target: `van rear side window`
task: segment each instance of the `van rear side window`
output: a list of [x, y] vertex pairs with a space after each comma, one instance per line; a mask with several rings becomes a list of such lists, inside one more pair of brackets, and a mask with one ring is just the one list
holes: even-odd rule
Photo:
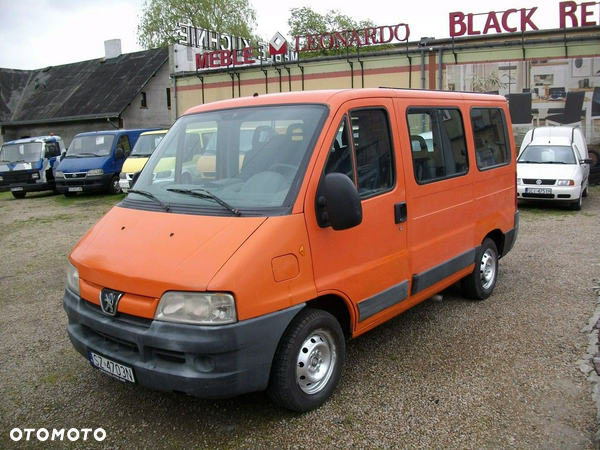
[[417, 183], [422, 184], [466, 174], [468, 170], [468, 163], [467, 150], [462, 117], [458, 109], [428, 108], [409, 108], [407, 117], [412, 149], [413, 169]]
[[495, 167], [502, 166], [509, 164], [511, 159], [508, 142], [508, 136], [506, 122], [502, 109], [497, 108], [471, 108], [471, 118], [474, 137], [477, 166], [479, 170], [484, 170]]

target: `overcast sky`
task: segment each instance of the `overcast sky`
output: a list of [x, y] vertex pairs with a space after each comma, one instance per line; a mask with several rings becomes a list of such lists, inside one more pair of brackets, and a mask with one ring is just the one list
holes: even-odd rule
[[[104, 57], [104, 40], [121, 39], [123, 54], [141, 50], [137, 43], [137, 28], [140, 18], [144, 0], [0, 0], [0, 67], [16, 69], [35, 69]], [[331, 9], [336, 9], [358, 21], [370, 19], [377, 25], [394, 25], [405, 22], [410, 28], [410, 41], [418, 41], [420, 37], [427, 36], [445, 38], [449, 36], [449, 13], [459, 11], [465, 13], [484, 13], [490, 11], [491, 3], [478, 0], [412, 0], [391, 2], [387, 0], [283, 0], [249, 0], [257, 12], [257, 33], [269, 41], [277, 31], [288, 37], [289, 28], [287, 24], [291, 8], [308, 6], [322, 15]], [[531, 18], [539, 29], [559, 28], [559, 0], [543, 0], [531, 1], [505, 0], [495, 11], [539, 7]], [[476, 27], [483, 28], [485, 16], [478, 16]], [[598, 4], [591, 20], [599, 21]]]

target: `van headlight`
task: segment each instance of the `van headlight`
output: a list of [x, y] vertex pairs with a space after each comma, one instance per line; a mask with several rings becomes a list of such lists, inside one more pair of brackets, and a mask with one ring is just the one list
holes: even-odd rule
[[78, 269], [69, 262], [67, 270], [67, 286], [71, 291], [79, 296], [80, 294]]
[[169, 322], [183, 323], [199, 325], [220, 325], [233, 323], [237, 322], [237, 317], [234, 296], [224, 293], [203, 293], [171, 291], [165, 293], [160, 300], [155, 315], [155, 320]]
[[574, 180], [563, 179], [559, 179], [558, 181], [557, 179], [557, 186], [574, 186], [575, 184]]
[[88, 176], [94, 176], [103, 175], [104, 173], [103, 169], [91, 169], [93, 170], [88, 170], [87, 175]]
[[55, 171], [55, 178], [62, 178], [64, 177], [64, 173], [61, 171]]

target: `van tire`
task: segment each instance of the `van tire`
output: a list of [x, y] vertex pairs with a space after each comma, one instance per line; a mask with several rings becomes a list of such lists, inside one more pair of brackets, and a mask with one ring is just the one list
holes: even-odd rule
[[26, 194], [26, 192], [22, 191], [12, 191], [11, 193], [15, 199], [21, 199], [25, 198]]
[[119, 176], [117, 175], [111, 179], [108, 190], [109, 194], [113, 195], [120, 194], [122, 191], [119, 182]]
[[597, 169], [593, 171], [596, 172], [598, 167], [599, 169], [600, 167], [600, 152], [592, 149], [589, 149], [588, 154], [589, 156], [592, 160], [591, 169]]
[[472, 273], [461, 280], [461, 287], [466, 297], [476, 300], [484, 300], [490, 296], [495, 286], [498, 273], [498, 251], [495, 243], [491, 238], [486, 238], [477, 252], [475, 262], [475, 267]]
[[326, 311], [309, 308], [305, 308], [297, 314], [285, 331], [280, 341], [274, 357], [267, 393], [271, 400], [280, 406], [298, 412], [304, 412], [317, 408], [331, 396], [340, 379], [344, 361], [345, 347], [344, 335], [341, 326], [335, 317]]

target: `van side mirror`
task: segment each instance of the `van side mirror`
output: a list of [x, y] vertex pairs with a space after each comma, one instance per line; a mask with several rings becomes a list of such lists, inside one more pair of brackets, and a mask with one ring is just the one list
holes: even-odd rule
[[591, 165], [593, 164], [593, 160], [590, 158], [585, 158], [580, 161], [581, 164], [587, 164]]
[[362, 222], [362, 208], [358, 192], [355, 185], [349, 177], [341, 173], [332, 172], [326, 175], [324, 181], [324, 196], [319, 199], [319, 204], [324, 207], [325, 211], [322, 218], [324, 222], [328, 222], [334, 230], [339, 231], [355, 227]]
[[117, 147], [116, 152], [116, 158], [119, 159], [123, 159], [125, 158], [125, 154], [124, 150], [120, 147]]

